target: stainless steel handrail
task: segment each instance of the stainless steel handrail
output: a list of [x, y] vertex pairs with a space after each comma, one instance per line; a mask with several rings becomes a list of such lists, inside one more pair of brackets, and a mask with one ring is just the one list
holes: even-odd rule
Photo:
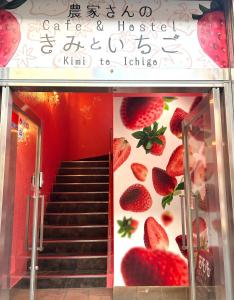
[[44, 215], [45, 201], [45, 197], [44, 195], [40, 195], [39, 199], [41, 199], [41, 207], [40, 224], [39, 241], [40, 241], [38, 250], [41, 251], [43, 251], [43, 245], [44, 229]]

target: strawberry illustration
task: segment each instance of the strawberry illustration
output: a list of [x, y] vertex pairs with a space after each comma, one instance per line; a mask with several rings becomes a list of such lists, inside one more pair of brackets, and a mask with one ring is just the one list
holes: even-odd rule
[[164, 225], [165, 226], [166, 226], [170, 225], [173, 221], [173, 214], [169, 211], [164, 211], [161, 216], [161, 219]]
[[182, 122], [188, 114], [188, 113], [184, 111], [184, 110], [180, 108], [176, 108], [176, 109], [173, 114], [170, 123], [170, 129], [172, 133], [173, 134], [179, 138], [182, 138]]
[[181, 258], [177, 255], [171, 252], [157, 249], [158, 250], [153, 250], [137, 247], [136, 247], [129, 250], [125, 255], [122, 261], [121, 266], [121, 271], [124, 281], [127, 286], [188, 286], [188, 270], [187, 263]]
[[146, 188], [143, 185], [139, 184], [135, 184], [127, 188], [127, 189], [122, 195], [120, 199], [120, 204], [121, 208], [128, 211], [137, 212], [143, 212], [148, 210], [152, 205], [152, 199], [150, 194]]
[[197, 194], [199, 202], [199, 208], [204, 211], [214, 212], [218, 210], [218, 206], [215, 200], [216, 196], [215, 196], [217, 192], [216, 189], [215, 185], [211, 183], [205, 183], [199, 190], [199, 191]]
[[133, 233], [137, 230], [139, 223], [138, 221], [132, 218], [128, 218], [124, 217], [123, 220], [118, 220], [117, 222], [120, 227], [118, 231], [118, 232], [121, 236], [122, 237], [128, 236], [130, 238]]
[[7, 11], [6, 10], [14, 9], [22, 5], [27, 0], [15, 0], [11, 1], [2, 1], [2, 3], [0, 3], [0, 67], [5, 67], [9, 62], [15, 53], [17, 49], [21, 39], [20, 25], [16, 17], [11, 13]]
[[117, 170], [127, 159], [129, 156], [131, 151], [131, 147], [128, 141], [123, 137], [119, 138], [114, 138], [113, 145], [113, 171]]
[[175, 239], [178, 246], [182, 255], [186, 258], [188, 258], [187, 242], [187, 236], [185, 236], [185, 247], [183, 247], [183, 242], [182, 235], [180, 235], [175, 238]]
[[228, 67], [228, 57], [227, 44], [226, 31], [224, 9], [223, 4], [221, 0], [213, 0], [209, 9], [201, 5], [199, 7], [203, 14], [201, 15], [193, 15], [193, 19], [198, 20], [197, 25], [197, 34], [199, 42], [201, 46], [204, 51], [219, 67], [224, 68]]
[[204, 99], [203, 96], [197, 96], [194, 100], [190, 108], [189, 112], [191, 113], [195, 112], [193, 113], [196, 113], [196, 109], [200, 102]]
[[198, 224], [199, 229], [198, 229], [200, 233], [204, 233], [202, 232], [206, 231], [207, 227], [206, 221], [201, 217], [198, 218], [198, 223], [196, 219], [193, 220], [192, 225], [193, 234], [197, 234], [197, 222]]
[[180, 176], [184, 174], [184, 162], [183, 164], [184, 156], [184, 149], [183, 145], [181, 145], [177, 147], [172, 153], [166, 168], [166, 172], [169, 173], [167, 174], [173, 177], [178, 176]]
[[159, 119], [163, 112], [164, 106], [164, 101], [162, 97], [159, 96], [155, 97], [132, 97], [124, 98], [123, 103], [122, 101], [120, 112], [122, 121], [124, 125], [128, 128], [132, 130], [140, 129], [149, 126], [157, 120]]
[[140, 181], [145, 181], [148, 173], [148, 171], [147, 167], [142, 164], [136, 163], [132, 163], [131, 166], [132, 171], [135, 177]]
[[162, 226], [152, 217], [148, 217], [145, 222], [144, 227], [144, 241], [146, 248], [154, 250], [157, 249], [163, 250], [167, 250], [169, 246], [169, 240], [166, 232]]
[[167, 128], [162, 126], [159, 130], [158, 127], [158, 123], [156, 122], [151, 126], [145, 127], [142, 131], [138, 131], [133, 133], [132, 136], [137, 139], [139, 140], [137, 147], [138, 148], [142, 146], [145, 149], [146, 153], [150, 153], [154, 155], [160, 156], [163, 152], [166, 145], [166, 139], [164, 135], [165, 132]]
[[174, 190], [177, 184], [177, 182], [176, 178], [169, 175], [168, 176], [167, 172], [164, 170], [156, 167], [152, 169], [152, 173], [153, 185], [156, 192], [160, 195], [165, 196], [169, 194], [173, 193]]

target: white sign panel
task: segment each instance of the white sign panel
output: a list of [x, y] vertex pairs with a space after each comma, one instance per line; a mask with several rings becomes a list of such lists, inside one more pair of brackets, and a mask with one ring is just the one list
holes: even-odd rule
[[[40, 0], [27, 0], [15, 9], [3, 8], [0, 14], [0, 18], [4, 25], [0, 29], [2, 48], [0, 52], [0, 67], [18, 67], [74, 68], [80, 69], [84, 72], [92, 72], [97, 78], [107, 69], [115, 71], [119, 69], [120, 75], [127, 71], [144, 70], [151, 70], [163, 68], [212, 68], [225, 67], [226, 60], [223, 64], [213, 56], [218, 57], [217, 51], [213, 54], [206, 50], [207, 46], [201, 43], [202, 35], [199, 31], [200, 25], [198, 20], [193, 19], [193, 14], [202, 15], [201, 7], [210, 7], [210, 1], [184, 1], [158, 0], [98, 1]], [[24, 2], [21, 0], [13, 0], [12, 2]], [[10, 33], [8, 29], [10, 25]]]

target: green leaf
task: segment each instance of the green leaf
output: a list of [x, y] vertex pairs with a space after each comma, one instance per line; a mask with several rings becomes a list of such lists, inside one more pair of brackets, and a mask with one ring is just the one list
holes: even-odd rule
[[178, 98], [174, 97], [166, 96], [168, 97], [163, 97], [164, 101], [168, 103], [169, 103], [177, 99]]
[[146, 127], [142, 130], [146, 133], [152, 132], [151, 131], [151, 126], [147, 126], [149, 127]]
[[165, 102], [164, 106], [164, 110], [169, 111], [169, 107], [168, 103]]
[[144, 143], [145, 142], [141, 139], [138, 143], [136, 147], [138, 148], [142, 146]]
[[173, 192], [173, 196], [177, 196], [181, 194], [182, 193], [181, 190], [176, 190]]
[[180, 190], [184, 190], [184, 182], [182, 182], [178, 184], [175, 190], [176, 191]]
[[28, 0], [14, 0], [16, 1], [9, 2], [4, 8], [9, 10], [18, 8], [19, 7]]
[[171, 201], [172, 203], [173, 197], [173, 193], [172, 193], [168, 195], [164, 197], [163, 197], [162, 202], [162, 206], [165, 210], [166, 205], [170, 205]]
[[137, 132], [132, 133], [132, 136], [137, 139], [143, 139], [145, 137], [145, 133], [141, 131], [137, 131]]
[[117, 220], [118, 225], [121, 226], [122, 226], [123, 222], [121, 220]]
[[199, 3], [199, 7], [202, 12], [205, 13], [209, 11], [209, 9], [204, 6], [200, 4]]
[[157, 134], [158, 136], [163, 135], [166, 131], [167, 127], [163, 127], [163, 125], [157, 132]]
[[158, 123], [156, 121], [153, 125], [153, 132], [156, 133], [158, 129]]
[[195, 20], [200, 20], [201, 19], [203, 15], [200, 15], [192, 14], [192, 19]]
[[163, 145], [163, 141], [162, 143], [161, 139], [159, 139], [159, 138], [155, 136], [155, 137], [152, 138], [152, 142], [156, 143], [160, 145]]
[[150, 150], [151, 149], [153, 144], [151, 140], [149, 142], [148, 140], [148, 144], [147, 142], [145, 149], [146, 147], [146, 150]]
[[146, 154], [149, 154], [150, 152], [150, 150], [148, 149], [146, 149]]

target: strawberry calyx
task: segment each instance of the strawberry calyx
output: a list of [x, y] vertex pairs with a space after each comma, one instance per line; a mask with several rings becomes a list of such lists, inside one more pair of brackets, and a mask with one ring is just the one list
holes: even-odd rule
[[132, 234], [136, 229], [137, 228], [132, 226], [134, 220], [132, 218], [128, 218], [124, 217], [123, 220], [117, 220], [117, 222], [120, 228], [119, 227], [118, 233], [122, 236], [120, 237], [124, 237], [128, 236], [128, 238], [130, 238]]
[[169, 194], [162, 198], [162, 203], [161, 203], [164, 210], [166, 206], [166, 205], [170, 205], [174, 198], [174, 196], [176, 196], [180, 195], [182, 190], [184, 190], [184, 182], [180, 182], [175, 188], [173, 192]]
[[9, 10], [18, 8], [19, 7], [27, 1], [28, 0], [13, 0], [11, 1], [7, 0], [9, 1], [5, 0], [0, 0], [0, 9], [5, 9]]
[[166, 132], [167, 127], [162, 126], [159, 130], [158, 126], [159, 127], [157, 122], [154, 122], [152, 126], [146, 127], [141, 131], [134, 132], [132, 135], [134, 138], [139, 140], [138, 145], [137, 143], [137, 148], [143, 146], [146, 152], [146, 154], [150, 153], [154, 143], [161, 145], [163, 145], [163, 141], [159, 138]]
[[201, 15], [193, 14], [192, 13], [192, 18], [195, 20], [200, 20], [205, 14], [216, 11], [224, 11], [224, 6], [222, 1], [220, 0], [212, 0], [210, 6], [210, 8], [208, 8], [200, 4], [199, 3], [199, 7], [202, 13]]
[[169, 103], [170, 103], [178, 98], [171, 96], [165, 96], [164, 98], [163, 96], [164, 104], [164, 110], [167, 110], [168, 112], [169, 108]]

